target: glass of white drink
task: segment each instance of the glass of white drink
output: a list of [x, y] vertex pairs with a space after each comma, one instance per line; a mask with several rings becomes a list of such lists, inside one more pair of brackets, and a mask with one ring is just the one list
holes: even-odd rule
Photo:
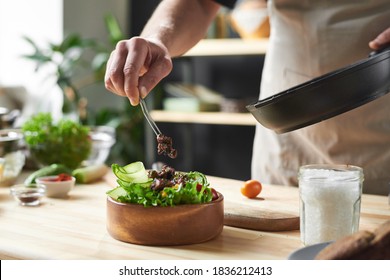
[[362, 168], [349, 165], [318, 164], [302, 166], [299, 170], [298, 178], [299, 180], [300, 204], [300, 223], [301, 239], [304, 244], [308, 245], [336, 240], [341, 237], [351, 234], [357, 231], [359, 227], [361, 196], [364, 176]]

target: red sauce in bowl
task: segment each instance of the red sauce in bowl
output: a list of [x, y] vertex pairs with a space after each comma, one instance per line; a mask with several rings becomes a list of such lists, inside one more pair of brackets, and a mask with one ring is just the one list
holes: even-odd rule
[[50, 178], [46, 178], [42, 179], [42, 181], [57, 182], [64, 181], [68, 181], [72, 179], [72, 176], [68, 174], [64, 173], [60, 173], [62, 174], [58, 174], [56, 177]]

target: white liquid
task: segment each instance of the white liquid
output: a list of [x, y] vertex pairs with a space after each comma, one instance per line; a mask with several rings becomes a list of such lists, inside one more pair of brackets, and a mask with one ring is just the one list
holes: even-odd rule
[[301, 200], [301, 240], [306, 245], [330, 241], [334, 240], [357, 231], [359, 222], [361, 189], [361, 174], [357, 171], [342, 171], [319, 169], [304, 170], [303, 179], [301, 174], [299, 185]]

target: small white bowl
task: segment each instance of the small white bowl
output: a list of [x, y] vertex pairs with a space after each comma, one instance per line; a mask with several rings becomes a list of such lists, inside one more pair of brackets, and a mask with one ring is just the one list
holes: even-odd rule
[[53, 181], [54, 179], [58, 177], [58, 175], [54, 175], [52, 176], [45, 176], [37, 178], [36, 181], [39, 184], [43, 184], [46, 188], [46, 195], [47, 197], [58, 198], [63, 198], [67, 197], [69, 192], [74, 188], [75, 184], [75, 177], [72, 176], [70, 180], [62, 181]]

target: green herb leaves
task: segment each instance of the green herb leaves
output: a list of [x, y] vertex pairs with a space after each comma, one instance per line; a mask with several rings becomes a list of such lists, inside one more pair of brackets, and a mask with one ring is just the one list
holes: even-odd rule
[[92, 142], [89, 136], [89, 128], [71, 120], [67, 119], [62, 119], [56, 124], [54, 124], [51, 115], [47, 113], [40, 113], [36, 115], [22, 126], [22, 130], [24, 134], [25, 140], [33, 156], [43, 165], [49, 165], [55, 163], [60, 163], [71, 169], [79, 167], [83, 160], [87, 159], [90, 153], [92, 145]]
[[[197, 204], [210, 202], [213, 198], [213, 194], [205, 175], [199, 172], [191, 172], [187, 173], [179, 172], [174, 172], [172, 178], [163, 180], [170, 180], [163, 189], [156, 190], [151, 187], [158, 180], [162, 178], [151, 178], [147, 176], [150, 172], [148, 173], [141, 162], [136, 162], [120, 168], [116, 163], [112, 165], [113, 172], [117, 177], [117, 182], [119, 186], [107, 192], [108, 195], [119, 202], [126, 203], [141, 204], [145, 206], [173, 206], [183, 204]], [[146, 174], [146, 179], [144, 179]]]

